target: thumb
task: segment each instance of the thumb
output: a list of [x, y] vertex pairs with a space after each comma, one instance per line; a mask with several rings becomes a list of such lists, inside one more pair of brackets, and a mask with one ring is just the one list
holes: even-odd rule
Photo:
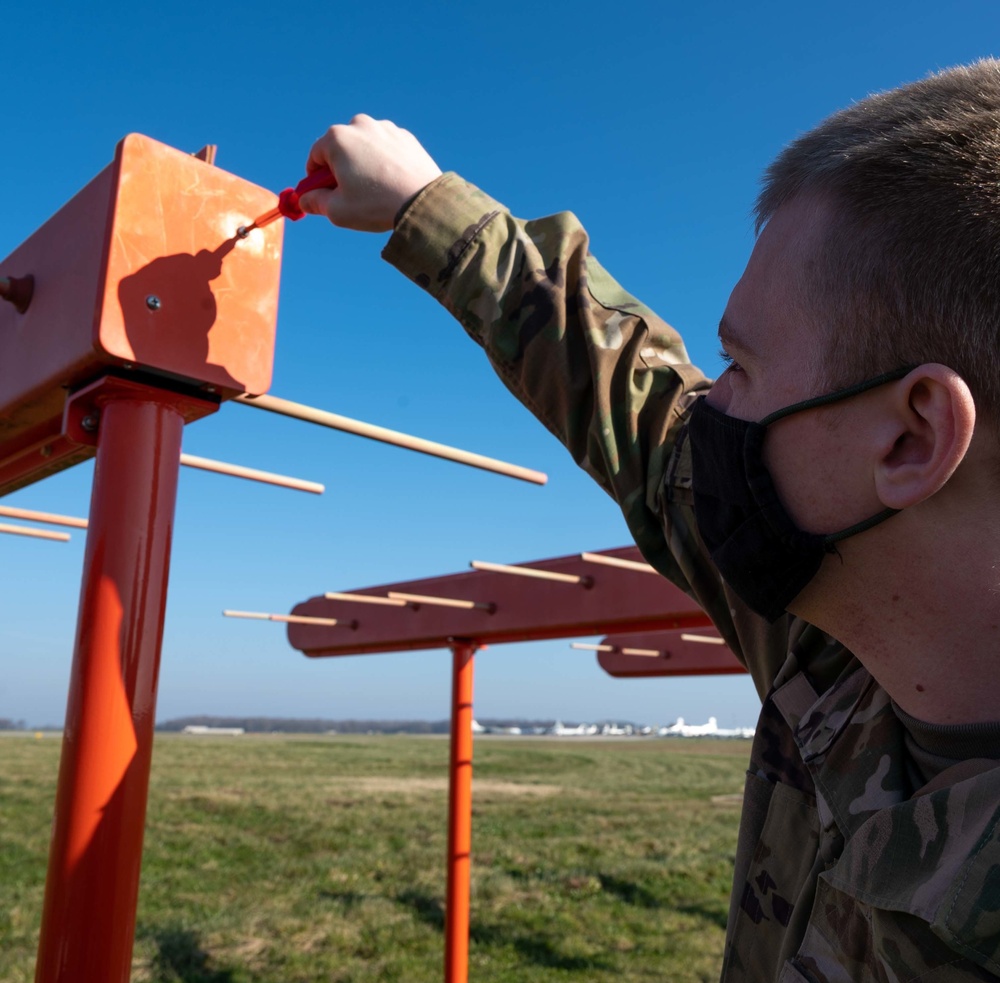
[[317, 215], [325, 215], [336, 225], [334, 217], [337, 210], [338, 189], [321, 188], [304, 193], [298, 199], [299, 205], [305, 213]]

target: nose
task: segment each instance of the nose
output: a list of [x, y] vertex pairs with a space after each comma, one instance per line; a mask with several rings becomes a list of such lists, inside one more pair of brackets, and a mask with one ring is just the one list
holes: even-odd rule
[[728, 376], [729, 372], [724, 372], [721, 376], [714, 381], [706, 397], [708, 404], [719, 411], [727, 413], [732, 397], [732, 391]]

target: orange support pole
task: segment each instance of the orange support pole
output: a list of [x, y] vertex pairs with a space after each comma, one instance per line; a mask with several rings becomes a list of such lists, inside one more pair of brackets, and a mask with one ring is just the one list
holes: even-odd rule
[[474, 654], [478, 646], [471, 641], [456, 641], [452, 643], [453, 662], [449, 789], [449, 804], [444, 977], [445, 983], [467, 983], [470, 916], [470, 873], [472, 802], [473, 712], [473, 684]]
[[88, 417], [84, 430], [98, 427], [97, 452], [75, 648], [65, 726], [35, 983], [127, 983], [130, 973], [172, 533], [183, 424], [184, 398], [139, 385], [124, 393], [113, 388], [95, 401], [100, 415]]

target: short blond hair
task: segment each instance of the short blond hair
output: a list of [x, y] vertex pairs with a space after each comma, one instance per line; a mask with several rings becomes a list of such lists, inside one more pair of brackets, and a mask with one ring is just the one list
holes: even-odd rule
[[1000, 61], [990, 59], [934, 74], [921, 81], [869, 97], [837, 113], [787, 146], [765, 173], [755, 212], [758, 232], [780, 206], [800, 195], [814, 195], [827, 202], [835, 216], [809, 274], [807, 288], [816, 299], [815, 314], [831, 330], [830, 385], [842, 385], [904, 365], [936, 361], [950, 366], [966, 380], [980, 410], [1000, 422]]

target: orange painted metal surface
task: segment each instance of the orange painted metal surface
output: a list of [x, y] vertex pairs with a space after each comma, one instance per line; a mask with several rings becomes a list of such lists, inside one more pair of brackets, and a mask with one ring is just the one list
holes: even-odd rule
[[0, 283], [31, 276], [34, 286], [29, 303], [0, 303], [0, 496], [97, 454], [76, 639], [36, 972], [36, 983], [124, 983], [129, 979], [181, 442], [184, 424], [214, 412], [222, 400], [243, 393], [264, 393], [271, 382], [283, 228], [280, 224], [238, 240], [235, 229], [275, 202], [272, 193], [211, 166], [211, 151], [194, 157], [134, 134], [120, 142], [113, 162], [1, 263]]
[[183, 397], [133, 385], [115, 386], [113, 379], [94, 399], [100, 414], [95, 469], [77, 630], [35, 983], [126, 983], [130, 971], [172, 531], [184, 414]]
[[[450, 647], [453, 653], [450, 783], [445, 932], [445, 983], [465, 983], [468, 977], [472, 800], [472, 687], [474, 650], [483, 644], [586, 636], [610, 632], [644, 632], [623, 637], [664, 640], [662, 629], [671, 629], [670, 642], [681, 630], [707, 634], [714, 631], [705, 612], [686, 595], [664, 579], [644, 571], [586, 562], [577, 554], [520, 565], [577, 578], [575, 583], [557, 582], [484, 570], [337, 593], [330, 597], [315, 597], [294, 607], [293, 614], [354, 620], [351, 632], [310, 625], [289, 625], [289, 643], [311, 657]], [[398, 607], [350, 599], [352, 595], [383, 599], [392, 593], [465, 599], [478, 605], [468, 609], [413, 603]], [[698, 671], [706, 674], [735, 671], [715, 651], [702, 660]], [[601, 551], [601, 555], [636, 562], [643, 561], [637, 547]], [[670, 661], [646, 658], [636, 660], [649, 663]]]
[[86, 448], [67, 446], [61, 429], [67, 395], [110, 371], [142, 379], [158, 377], [166, 388], [216, 393], [217, 398], [267, 391], [271, 380], [283, 230], [280, 222], [239, 241], [236, 226], [274, 204], [275, 195], [204, 161], [135, 133], [120, 142], [114, 161], [0, 264], [0, 276], [33, 276], [36, 289], [25, 312], [0, 303], [0, 495], [89, 457]]
[[[662, 631], [610, 635], [602, 640], [602, 644], [615, 646], [616, 651], [597, 653], [597, 662], [604, 671], [617, 678], [737, 674], [746, 673], [746, 669], [726, 644], [715, 644], [723, 640], [714, 626], [696, 629], [677, 629]], [[658, 652], [655, 656], [626, 654], [621, 649], [637, 649]]]
[[[266, 392], [271, 383], [283, 222], [256, 232], [243, 241], [236, 237], [236, 227], [274, 202], [273, 193], [149, 138], [133, 133], [121, 142], [116, 160], [119, 170], [117, 198], [112, 219], [103, 290], [102, 315], [93, 341], [108, 356], [159, 372], [209, 385], [226, 394]], [[153, 311], [146, 302], [151, 295], [159, 298], [160, 307]]]
[[445, 983], [466, 983], [468, 978], [472, 818], [473, 694], [474, 656], [477, 646], [470, 642], [454, 642], [452, 646], [453, 660], [450, 747], [448, 833], [446, 889], [444, 974]]
[[[453, 575], [354, 590], [350, 593], [383, 597], [392, 592], [464, 599], [492, 606], [465, 610], [418, 604], [394, 608], [316, 597], [295, 606], [293, 614], [348, 619], [358, 623], [354, 631], [346, 632], [305, 625], [292, 625], [287, 633], [291, 645], [310, 656], [330, 656], [449, 647], [451, 638], [467, 638], [483, 644], [575, 637], [612, 632], [656, 630], [671, 627], [696, 627], [710, 624], [707, 615], [694, 601], [666, 580], [646, 573], [587, 563], [576, 554], [522, 565], [588, 578], [586, 585], [532, 580], [527, 588], [525, 578], [478, 570]], [[635, 546], [601, 552], [626, 559], [642, 560]]]
[[[113, 390], [117, 392], [127, 391], [144, 392], [147, 388], [145, 384], [133, 378], [121, 378], [114, 375], [106, 375], [68, 396], [63, 394], [64, 405], [61, 420], [51, 427], [46, 425], [40, 429], [44, 432], [40, 440], [36, 440], [40, 430], [32, 429], [6, 445], [7, 457], [0, 457], [0, 496], [94, 456], [97, 444], [95, 431], [89, 427], [99, 419], [101, 401]], [[216, 411], [220, 403], [211, 394], [185, 395], [167, 390], [165, 394], [173, 398], [186, 423], [199, 419]]]

